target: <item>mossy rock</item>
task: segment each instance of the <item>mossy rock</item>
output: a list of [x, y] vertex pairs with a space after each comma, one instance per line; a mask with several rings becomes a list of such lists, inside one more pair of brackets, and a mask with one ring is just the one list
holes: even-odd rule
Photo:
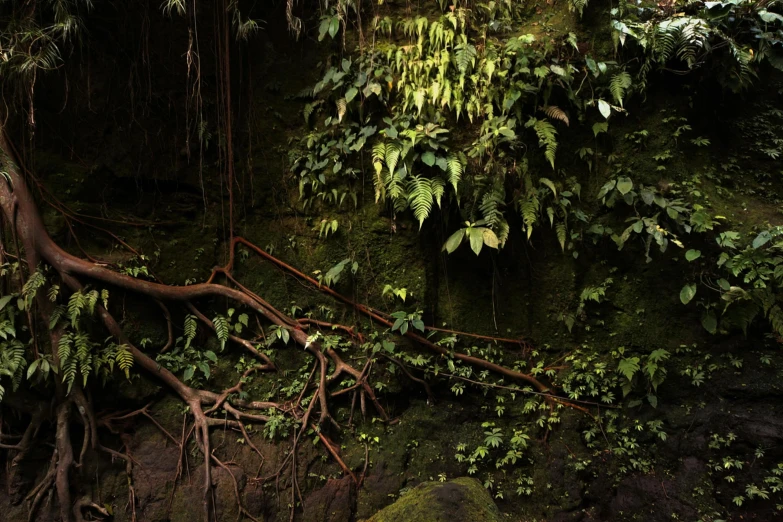
[[367, 522], [394, 522], [407, 521], [428, 522], [498, 522], [502, 520], [500, 512], [489, 494], [476, 479], [465, 477], [445, 482], [425, 482], [407, 493], [394, 503], [371, 517]]

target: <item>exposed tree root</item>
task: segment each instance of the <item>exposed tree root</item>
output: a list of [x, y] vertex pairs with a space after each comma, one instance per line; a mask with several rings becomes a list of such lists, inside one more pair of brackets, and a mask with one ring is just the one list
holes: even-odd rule
[[[223, 298], [246, 307], [273, 324], [288, 330], [292, 339], [314, 357], [315, 363], [310, 378], [297, 400], [284, 403], [252, 401], [238, 399], [245, 380], [252, 372], [274, 370], [273, 362], [248, 341], [237, 336], [229, 337], [261, 362], [246, 371], [236, 384], [218, 393], [191, 387], [131, 343], [110, 311], [98, 304], [95, 311], [104, 327], [118, 342], [127, 346], [139, 368], [158, 379], [188, 405], [192, 423], [179, 440], [161, 426], [148, 411], [148, 406], [133, 412], [96, 418], [85, 389], [76, 384], [69, 394], [58, 383], [55, 405], [51, 413], [56, 419], [55, 445], [49, 469], [42, 479], [27, 496], [31, 520], [51, 490], [55, 492], [61, 521], [83, 521], [85, 512], [106, 516], [105, 510], [88, 499], [73, 500], [71, 477], [83, 464], [89, 450], [102, 451], [125, 461], [129, 480], [129, 506], [135, 519], [136, 504], [132, 478], [133, 462], [126, 443], [124, 453], [102, 446], [99, 442], [98, 427], [117, 433], [117, 423], [135, 416], [145, 416], [178, 446], [187, 466], [185, 445], [192, 435], [204, 459], [202, 510], [204, 521], [216, 520], [212, 474], [213, 464], [223, 468], [233, 481], [239, 511], [248, 518], [256, 520], [242, 505], [236, 479], [228, 466], [215, 455], [210, 439], [210, 430], [214, 427], [237, 429], [263, 461], [263, 456], [244, 427], [244, 423], [266, 423], [270, 417], [259, 411], [274, 409], [292, 417], [299, 425], [294, 432], [291, 452], [272, 477], [277, 481], [289, 465], [291, 470], [291, 505], [302, 499], [296, 475], [298, 442], [307, 429], [314, 430], [324, 448], [357, 486], [361, 481], [342, 459], [339, 448], [322, 429], [328, 426], [340, 427], [329, 408], [329, 398], [353, 394], [352, 404], [359, 400], [362, 413], [366, 413], [366, 404], [370, 403], [383, 421], [389, 421], [388, 415], [378, 400], [369, 382], [374, 360], [370, 355], [361, 370], [345, 362], [337, 352], [312, 341], [305, 328], [333, 326], [313, 321], [292, 319], [246, 288], [232, 276], [235, 246], [241, 244], [355, 309], [377, 323], [390, 327], [392, 323], [386, 315], [346, 298], [273, 257], [246, 239], [232, 235], [230, 260], [226, 267], [215, 269], [208, 282], [186, 286], [173, 286], [135, 278], [110, 270], [106, 265], [75, 257], [58, 246], [47, 233], [23, 174], [12, 157], [11, 148], [4, 133], [0, 133], [0, 152], [4, 174], [0, 182], [0, 207], [15, 240], [21, 243], [16, 255], [27, 263], [28, 273], [33, 273], [42, 261], [52, 267], [66, 289], [80, 292], [87, 283], [108, 285], [151, 298], [159, 305], [167, 325], [168, 340], [162, 351], [172, 347], [173, 333], [167, 303], [180, 303], [213, 331], [216, 327], [193, 303], [201, 298]], [[550, 393], [550, 388], [534, 377], [476, 357], [451, 351], [409, 330], [405, 336], [431, 351], [530, 385], [549, 402], [569, 403]], [[17, 445], [0, 446], [19, 450], [16, 459], [21, 459], [44, 418], [35, 418]], [[69, 429], [74, 417], [84, 426], [82, 444], [76, 459]], [[52, 304], [41, 290], [36, 298], [37, 309], [48, 325]], [[58, 338], [64, 333], [56, 329], [50, 335], [49, 352], [56, 364]], [[337, 329], [360, 343], [364, 339], [353, 328], [337, 325]], [[430, 399], [433, 394], [426, 382], [411, 375], [400, 362], [393, 359], [413, 381], [423, 385]], [[347, 376], [356, 382], [350, 387], [332, 392], [330, 388]], [[228, 286], [215, 283], [219, 275], [225, 276]], [[515, 340], [481, 337], [489, 340], [523, 343]], [[306, 393], [311, 393], [306, 410], [302, 407]]]

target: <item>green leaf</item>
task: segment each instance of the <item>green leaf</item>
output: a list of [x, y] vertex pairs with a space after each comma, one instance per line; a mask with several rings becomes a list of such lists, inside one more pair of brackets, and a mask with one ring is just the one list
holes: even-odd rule
[[632, 357], [623, 359], [619, 362], [618, 371], [628, 379], [628, 381], [631, 381], [634, 375], [640, 369], [639, 360], [641, 360], [637, 357]]
[[216, 364], [218, 363], [218, 360], [216, 355], [213, 351], [209, 350], [208, 350], [204, 352], [204, 355], [211, 361]]
[[607, 120], [610, 117], [611, 113], [611, 105], [602, 99], [598, 99], [598, 107], [599, 111], [603, 117], [604, 116]]
[[405, 324], [407, 324], [405, 319], [400, 318], [396, 320], [392, 327], [392, 331], [395, 331], [399, 329]]
[[570, 334], [571, 330], [572, 331], [575, 321], [575, 319], [573, 315], [568, 315], [564, 317], [564, 322]]
[[780, 14], [770, 12], [764, 9], [758, 11], [758, 15], [761, 20], [767, 23], [772, 23], [776, 21], [783, 21], [783, 16], [779, 15]]
[[28, 368], [27, 373], [27, 379], [29, 380], [35, 372], [41, 360], [42, 359], [36, 359], [36, 360], [32, 362]]
[[427, 166], [432, 167], [435, 163], [436, 159], [434, 153], [430, 151], [426, 151], [428, 152], [423, 153], [421, 157], [423, 164], [424, 162]]
[[686, 284], [681, 290], [680, 295], [680, 299], [682, 303], [686, 305], [693, 299], [696, 294], [697, 290], [696, 284]]
[[322, 41], [324, 38], [329, 28], [329, 19], [324, 18], [326, 19], [323, 19], [319, 27], [319, 34], [318, 41]]
[[328, 30], [328, 33], [332, 39], [335, 37], [339, 29], [339, 18], [335, 16], [330, 19]]
[[0, 311], [2, 311], [8, 303], [12, 299], [17, 296], [14, 294], [10, 295], [7, 295], [0, 298]]
[[437, 167], [438, 166], [442, 171], [446, 172], [448, 169], [448, 161], [446, 158], [442, 157], [438, 157], [436, 160]]
[[695, 260], [701, 256], [701, 252], [698, 250], [691, 249], [686, 252], [685, 256], [686, 260], [690, 262]]
[[547, 178], [542, 177], [539, 181], [551, 189], [555, 197], [557, 197], [557, 191], [555, 186], [553, 182]]
[[566, 70], [562, 67], [555, 65], [551, 65], [550, 68], [551, 71], [559, 76], [563, 77], [567, 75]]
[[600, 123], [595, 123], [592, 128], [595, 137], [597, 137], [600, 133], [604, 133], [608, 132], [608, 122], [598, 122]]
[[345, 97], [346, 102], [350, 102], [355, 98], [358, 93], [358, 89], [354, 87], [352, 87], [346, 92]]
[[466, 232], [470, 241], [471, 248], [476, 255], [479, 255], [484, 243], [482, 229], [480, 228], [468, 228]]
[[628, 177], [619, 177], [617, 181], [616, 189], [624, 196], [633, 189], [633, 184], [632, 180]]
[[445, 243], [442, 249], [446, 251], [450, 254], [458, 248], [462, 241], [464, 237], [466, 229], [463, 228], [457, 231], [450, 236]]
[[753, 249], [757, 249], [764, 245], [772, 239], [772, 234], [768, 231], [763, 231], [753, 240], [752, 245]]
[[191, 380], [193, 376], [195, 371], [195, 367], [194, 366], [190, 366], [185, 369], [183, 377], [183, 380], [186, 382]]
[[217, 337], [221, 344], [221, 351], [224, 347], [229, 337], [229, 327], [227, 319], [221, 315], [217, 315], [213, 320], [213, 326]]
[[701, 321], [703, 327], [711, 334], [715, 334], [717, 330], [717, 319], [715, 315], [712, 311], [710, 311], [703, 314]]
[[487, 246], [491, 248], [498, 249], [499, 245], [499, 240], [495, 233], [490, 229], [484, 228], [482, 233], [483, 243]]

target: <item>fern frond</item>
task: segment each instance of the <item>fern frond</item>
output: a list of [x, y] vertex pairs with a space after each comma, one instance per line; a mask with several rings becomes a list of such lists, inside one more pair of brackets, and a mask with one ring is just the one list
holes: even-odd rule
[[213, 323], [217, 337], [221, 344], [221, 350], [225, 348], [225, 345], [229, 337], [229, 327], [227, 319], [223, 315], [218, 315], [213, 319]]
[[385, 161], [386, 153], [386, 145], [383, 141], [379, 141], [373, 145], [372, 150], [372, 160], [374, 164], [377, 163], [381, 164]]
[[537, 191], [531, 190], [518, 202], [519, 210], [523, 219], [523, 230], [526, 231], [527, 238], [530, 239], [534, 226], [537, 222], [540, 209], [540, 203]]
[[448, 180], [454, 188], [455, 193], [458, 193], [458, 185], [464, 173], [466, 164], [466, 159], [463, 153], [459, 153], [457, 154], [450, 154], [447, 159], [447, 164]]
[[123, 344], [118, 346], [114, 354], [114, 358], [120, 370], [124, 372], [127, 379], [130, 379], [130, 375], [129, 372], [133, 365], [134, 361], [133, 355], [127, 346]]
[[375, 195], [375, 203], [385, 200], [385, 184], [383, 178], [384, 163], [386, 158], [386, 146], [383, 142], [374, 143], [372, 150], [372, 160], [375, 173], [373, 180]]
[[59, 320], [67, 315], [67, 309], [63, 306], [59, 305], [55, 306], [50, 316], [49, 330], [54, 330]]
[[342, 98], [336, 101], [337, 114], [338, 116], [338, 121], [341, 122], [347, 111], [347, 103], [345, 98]]
[[390, 174], [396, 171], [397, 164], [400, 158], [401, 152], [401, 147], [396, 143], [389, 143], [386, 145], [385, 160], [386, 166]]
[[565, 246], [567, 234], [567, 231], [565, 223], [558, 223], [555, 227], [557, 237], [561, 247], [561, 250], [564, 251], [565, 250]]
[[89, 335], [82, 333], [72, 335], [73, 345], [76, 350], [76, 357], [80, 360], [84, 360], [89, 356], [92, 344], [89, 339]]
[[3, 350], [3, 356], [5, 367], [2, 373], [7, 373], [13, 376], [21, 368], [25, 367], [27, 363], [24, 357], [25, 353], [24, 347], [19, 341], [14, 341]]
[[583, 12], [588, 3], [588, 0], [569, 0], [569, 7], [571, 11], [575, 11], [579, 14], [580, 18], [583, 16]]
[[80, 315], [86, 304], [86, 300], [84, 294], [80, 291], [75, 291], [70, 296], [68, 304], [68, 312], [69, 318], [75, 329], [78, 323], [77, 322]]
[[75, 360], [77, 360], [79, 365], [79, 370], [82, 375], [83, 381], [83, 385], [86, 386], [89, 377], [92, 371], [92, 363], [93, 359], [91, 353], [91, 348], [93, 343], [91, 343], [87, 334], [80, 333], [73, 336], [74, 346], [76, 349]]
[[533, 118], [533, 127], [539, 139], [539, 144], [541, 147], [545, 147], [545, 156], [554, 170], [554, 164], [557, 147], [557, 132], [552, 124], [544, 120], [540, 120]]
[[444, 180], [440, 177], [435, 177], [430, 180], [430, 183], [432, 191], [432, 195], [436, 202], [439, 208], [441, 208], [441, 201], [443, 196], [445, 192], [445, 184]]
[[95, 306], [99, 298], [99, 294], [95, 289], [85, 295], [85, 301], [88, 309], [90, 313], [90, 315], [94, 314]]
[[59, 340], [57, 350], [59, 360], [60, 359], [61, 363], [71, 357], [72, 348], [72, 339], [71, 334], [63, 334]]
[[500, 223], [504, 221], [501, 207], [503, 206], [505, 198], [505, 191], [501, 183], [495, 183], [483, 196], [479, 208], [483, 218], [486, 222], [489, 228], [496, 229]]
[[496, 235], [498, 239], [499, 245], [502, 248], [505, 244], [508, 238], [510, 231], [510, 227], [507, 221], [504, 219], [498, 223], [495, 230]]
[[623, 71], [613, 76], [610, 82], [610, 91], [616, 103], [623, 107], [623, 101], [628, 89], [632, 86], [632, 79], [629, 73]]
[[733, 303], [724, 314], [724, 317], [733, 325], [742, 329], [745, 334], [747, 334], [747, 328], [760, 311], [760, 307], [755, 303], [749, 300]]
[[83, 386], [86, 386], [90, 375], [92, 372], [92, 355], [88, 354], [83, 358], [79, 358], [79, 370], [82, 375], [83, 381]]
[[21, 358], [16, 365], [11, 378], [12, 382], [12, 388], [15, 392], [19, 387], [23, 379], [25, 374], [24, 370], [27, 366], [27, 361], [23, 358], [24, 350], [25, 349], [21, 348], [17, 351], [21, 354]]
[[197, 317], [189, 314], [185, 316], [184, 327], [184, 333], [185, 349], [189, 348], [191, 343], [195, 337], [197, 332]]
[[467, 35], [461, 34], [461, 42], [456, 47], [455, 62], [460, 73], [465, 74], [474, 66], [477, 55], [476, 47], [467, 42]]
[[30, 275], [28, 279], [23, 286], [22, 291], [22, 297], [25, 304], [25, 308], [29, 309], [37, 292], [46, 282], [44, 274], [38, 269]]
[[432, 208], [433, 192], [431, 183], [429, 179], [418, 176], [412, 176], [407, 188], [408, 192], [408, 198], [409, 204], [421, 228], [425, 219], [429, 216]]
[[73, 384], [77, 373], [78, 367], [77, 359], [75, 357], [71, 357], [62, 363], [62, 382], [67, 384], [67, 393], [70, 393]]
[[570, 121], [567, 115], [563, 110], [556, 106], [551, 105], [546, 107], [539, 107], [539, 110], [545, 113], [548, 118], [564, 122], [568, 127], [570, 122]]
[[392, 200], [397, 211], [403, 211], [407, 205], [407, 194], [403, 182], [405, 175], [405, 171], [404, 167], [393, 172], [391, 171], [387, 171], [384, 181], [388, 194]]

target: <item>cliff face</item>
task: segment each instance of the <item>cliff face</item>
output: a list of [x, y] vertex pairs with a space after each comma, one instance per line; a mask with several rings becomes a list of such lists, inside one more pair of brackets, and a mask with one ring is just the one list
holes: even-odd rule
[[[735, 94], [705, 65], [690, 72], [664, 67], [649, 73], [641, 90], [632, 51], [613, 45], [609, 6], [593, 2], [581, 17], [566, 5], [502, 3], [470, 6], [485, 17], [462, 44], [473, 46], [473, 65], [465, 65], [465, 112], [459, 116], [430, 89], [420, 104], [406, 101], [404, 82], [420, 69], [444, 66], [426, 56], [404, 56], [379, 73], [385, 53], [436, 45], [435, 21], [461, 13], [443, 6], [384, 2], [366, 7], [366, 18], [331, 8], [303, 18], [314, 28], [295, 40], [288, 31], [283, 4], [251, 11], [267, 23], [244, 43], [232, 42], [230, 61], [232, 103], [234, 232], [301, 272], [298, 277], [240, 244], [231, 276], [270, 304], [321, 334], [317, 340], [365, 373], [390, 422], [382, 422], [368, 395], [345, 392], [358, 376], [331, 383], [333, 424], [303, 431], [293, 467], [288, 465], [298, 420], [270, 408], [266, 423], [212, 429], [212, 447], [223, 465], [213, 471], [216, 521], [251, 515], [260, 520], [288, 520], [331, 521], [396, 519], [436, 489], [485, 487], [476, 502], [494, 502], [508, 520], [774, 520], [780, 501], [783, 436], [780, 338], [772, 332], [781, 258], [776, 247], [783, 186], [778, 152], [783, 135], [780, 75], [763, 65], [753, 86]], [[135, 276], [184, 286], [203, 281], [229, 258], [229, 198], [226, 181], [226, 85], [212, 59], [217, 43], [207, 10], [199, 13], [201, 62], [184, 60], [193, 49], [192, 26], [161, 16], [156, 7], [96, 7], [86, 50], [38, 86], [35, 136], [21, 147], [22, 155], [48, 191], [39, 194], [43, 218], [52, 236], [69, 251]], [[112, 379], [91, 391], [97, 414], [116, 419], [100, 425], [105, 443], [132, 461], [90, 454], [73, 487], [119, 520], [191, 520], [201, 517], [203, 458], [190, 435], [186, 406], [150, 375], [135, 372], [130, 380]], [[204, 326], [185, 343], [188, 309], [172, 310], [175, 347], [162, 355], [168, 330], [155, 303], [112, 289], [112, 300], [129, 338], [190, 384], [217, 391], [231, 387], [252, 364], [250, 356], [222, 343]], [[231, 325], [274, 361], [277, 372], [249, 375], [238, 399], [292, 404], [312, 388], [313, 358], [278, 329], [246, 319], [216, 298], [199, 304], [213, 316], [226, 313]], [[431, 195], [427, 217], [421, 218], [414, 186], [395, 201], [389, 182], [380, 201], [377, 177], [396, 173], [370, 144], [411, 141], [408, 176], [446, 180], [441, 196]], [[5, 466], [0, 504], [7, 520], [27, 519], [25, 497], [48, 464], [50, 449], [41, 444], [18, 466]], [[4, 403], [3, 426], [20, 433], [29, 417], [9, 414], [15, 404], [45, 396], [45, 390], [23, 388]], [[545, 391], [454, 357], [457, 352], [533, 376], [545, 384]], [[323, 291], [325, 286], [389, 318], [391, 329]], [[425, 325], [442, 355], [398, 334]], [[377, 91], [353, 88], [358, 66], [376, 68]], [[614, 99], [608, 80], [628, 71], [635, 83]], [[460, 188], [450, 192], [451, 161], [464, 153]], [[546, 156], [551, 140], [536, 122], [547, 122], [557, 133], [556, 159]], [[524, 52], [531, 64], [511, 85], [505, 83]], [[471, 89], [486, 93], [490, 109], [470, 106]], [[450, 255], [442, 249], [461, 228], [465, 239]], [[514, 88], [529, 100], [504, 110]], [[36, 520], [52, 520], [54, 501], [38, 510]], [[607, 127], [600, 100], [613, 105]], [[482, 228], [479, 252], [469, 235]], [[55, 199], [76, 212], [65, 218]], [[536, 219], [525, 212], [534, 195]]]

